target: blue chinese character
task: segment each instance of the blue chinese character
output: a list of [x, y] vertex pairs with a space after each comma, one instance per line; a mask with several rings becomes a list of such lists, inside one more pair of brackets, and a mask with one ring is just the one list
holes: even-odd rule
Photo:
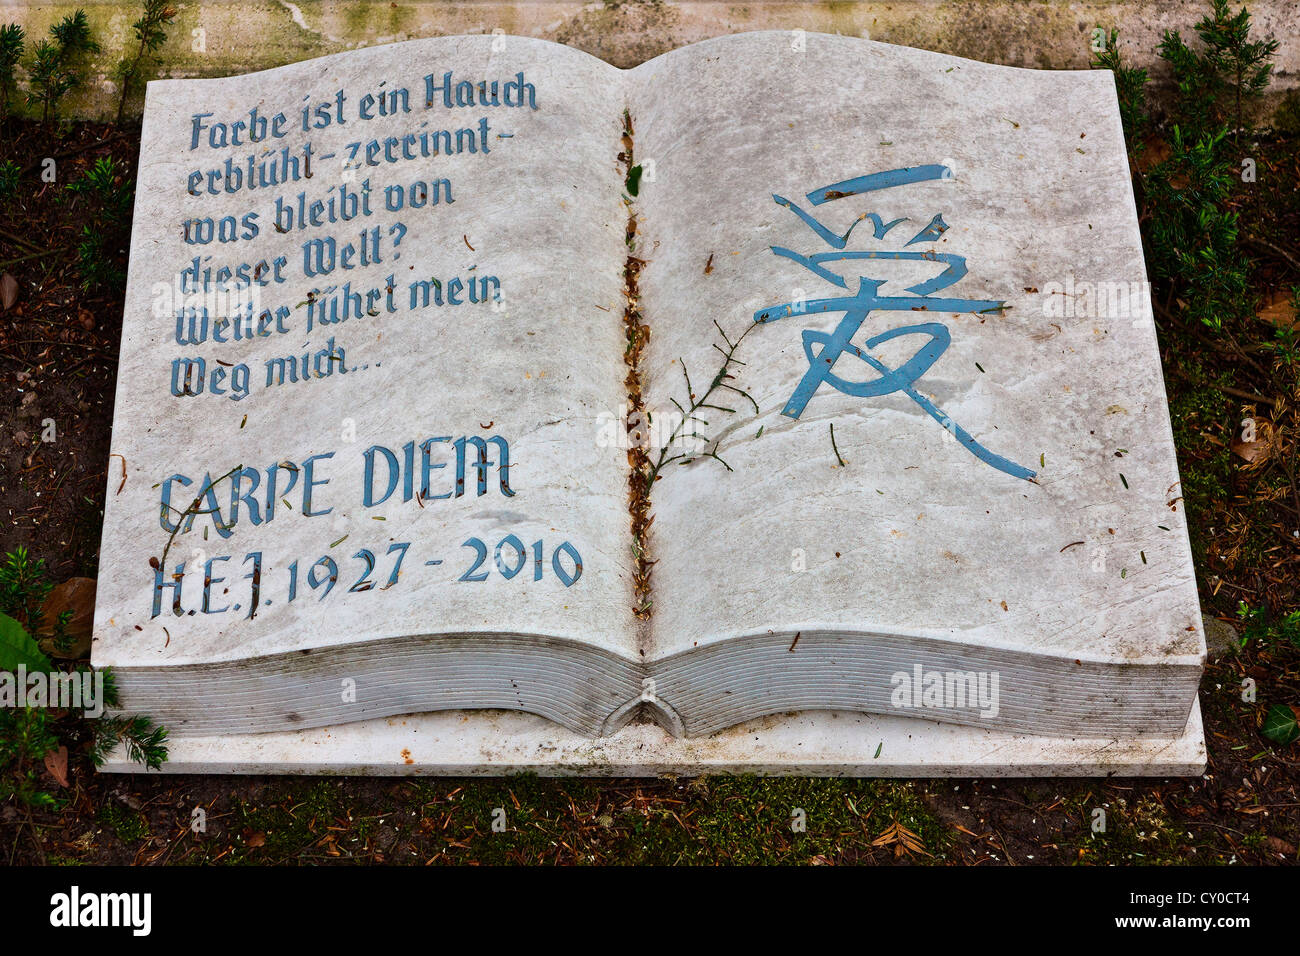
[[[1004, 302], [933, 296], [961, 279], [968, 272], [964, 257], [927, 251], [906, 251], [910, 245], [937, 240], [949, 227], [938, 214], [899, 251], [846, 251], [853, 229], [861, 222], [871, 222], [878, 240], [905, 219], [884, 222], [876, 213], [861, 215], [841, 237], [788, 199], [774, 195], [776, 203], [791, 210], [833, 249], [807, 256], [779, 247], [771, 247], [775, 254], [793, 261], [849, 293], [847, 281], [822, 265], [827, 262], [865, 260], [926, 261], [941, 263], [947, 268], [937, 276], [908, 287], [904, 296], [883, 296], [878, 293], [884, 281], [861, 276], [855, 293], [777, 305], [756, 312], [753, 320], [764, 324], [803, 313], [843, 313], [843, 317], [831, 334], [805, 329], [801, 335], [809, 367], [781, 413], [797, 420], [821, 384], [828, 384], [842, 393], [865, 398], [903, 392], [944, 427], [977, 458], [1007, 474], [1031, 481], [1036, 473], [989, 451], [914, 387], [917, 380], [938, 361], [950, 344], [951, 334], [939, 321], [903, 326], [866, 340], [866, 351], [852, 341], [871, 311], [989, 312], [1003, 309]], [[926, 165], [865, 175], [810, 192], [806, 197], [813, 206], [894, 186], [952, 177], [949, 169], [941, 165]], [[925, 335], [928, 339], [909, 360], [893, 370], [868, 352], [884, 342], [906, 335]], [[833, 373], [836, 361], [847, 355], [859, 359], [878, 373], [879, 377], [865, 382], [850, 381]]]

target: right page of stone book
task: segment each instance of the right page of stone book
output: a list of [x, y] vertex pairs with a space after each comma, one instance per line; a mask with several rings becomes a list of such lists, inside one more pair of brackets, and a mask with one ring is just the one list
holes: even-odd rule
[[[652, 493], [653, 617], [648, 660], [661, 661], [751, 640], [778, 646], [787, 662], [847, 636], [893, 649], [891, 662], [1002, 662], [1022, 683], [1003, 689], [1002, 726], [1069, 733], [1073, 721], [1130, 709], [1116, 731], [1181, 731], [1201, 667], [1203, 639], [1154, 325], [1113, 81], [1109, 72], [1020, 70], [862, 40], [797, 33], [750, 34], [710, 41], [659, 57], [632, 71], [628, 85], [642, 185], [638, 199], [641, 308], [653, 333], [641, 359], [645, 398], [662, 444], [686, 413]], [[777, 705], [828, 706], [816, 687], [780, 691], [781, 673], [763, 665]], [[1037, 660], [1084, 675], [1078, 701], [1043, 681]], [[745, 715], [718, 705], [691, 728], [690, 701], [678, 701], [692, 733]], [[1108, 668], [1156, 678], [1107, 692]], [[732, 378], [707, 392], [723, 365]], [[887, 666], [879, 700], [891, 694]], [[1039, 722], [1045, 698], [1056, 708]]]

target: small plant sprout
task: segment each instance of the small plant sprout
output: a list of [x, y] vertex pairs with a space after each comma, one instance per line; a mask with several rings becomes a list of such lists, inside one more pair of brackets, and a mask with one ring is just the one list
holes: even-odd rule
[[167, 0], [143, 0], [143, 14], [133, 25], [135, 46], [131, 57], [121, 60], [117, 73], [120, 84], [120, 95], [117, 113], [117, 124], [122, 123], [128, 98], [141, 82], [147, 62], [167, 38], [164, 27], [172, 24], [177, 13]]

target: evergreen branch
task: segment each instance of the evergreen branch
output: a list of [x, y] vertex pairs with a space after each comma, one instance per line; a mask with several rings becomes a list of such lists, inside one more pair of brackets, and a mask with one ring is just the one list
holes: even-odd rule
[[[714, 347], [723, 357], [723, 362], [703, 394], [696, 398], [685, 362], [679, 358], [686, 384], [689, 407], [685, 408], [675, 399], [670, 399], [683, 417], [659, 451], [658, 459], [645, 475], [647, 494], [651, 491], [663, 468], [674, 460], [686, 464], [696, 459], [683, 453], [670, 455], [669, 449], [682, 438], [700, 438], [696, 429], [697, 425], [708, 427], [709, 422], [698, 415], [701, 410], [707, 408], [734, 415], [737, 410], [708, 401], [714, 392], [721, 388], [726, 388], [744, 395], [754, 406], [757, 414], [758, 405], [747, 392], [727, 382], [733, 378], [730, 366], [744, 364], [734, 358], [739, 346], [758, 323], [752, 323], [733, 341], [714, 319], [715, 325], [728, 348], [723, 349], [714, 342]], [[729, 472], [733, 470], [717, 453], [717, 442], [712, 450], [704, 452], [700, 457], [710, 457], [720, 461]]]

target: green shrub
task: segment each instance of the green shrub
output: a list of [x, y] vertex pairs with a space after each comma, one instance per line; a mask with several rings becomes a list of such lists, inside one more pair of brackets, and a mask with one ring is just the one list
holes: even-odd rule
[[1158, 53], [1171, 65], [1177, 90], [1176, 110], [1190, 139], [1198, 139], [1226, 125], [1239, 132], [1244, 126], [1244, 108], [1252, 100], [1257, 99], [1269, 83], [1273, 67], [1268, 62], [1278, 50], [1278, 42], [1271, 38], [1260, 41], [1250, 41], [1250, 15], [1246, 7], [1233, 14], [1227, 0], [1212, 0], [1212, 14], [1203, 18], [1195, 28], [1204, 48], [1199, 52], [1188, 46], [1177, 31], [1166, 31]]
[[[4, 706], [0, 708], [0, 803], [11, 799], [27, 808], [50, 809], [58, 806], [58, 800], [43, 788], [40, 772], [44, 758], [60, 746], [60, 731], [74, 729], [62, 725], [87, 719], [76, 713], [60, 719], [47, 707]], [[21, 665], [29, 673], [57, 673], [57, 668], [33, 637], [43, 616], [43, 605], [52, 587], [44, 560], [33, 560], [24, 547], [7, 554], [0, 564], [0, 671], [15, 673]], [[129, 759], [155, 770], [167, 759], [167, 731], [142, 715], [101, 716], [90, 723], [92, 761], [98, 766], [119, 742], [125, 744]], [[120, 703], [111, 672], [104, 670], [103, 707], [116, 710]], [[75, 666], [79, 673], [90, 673], [84, 664]]]
[[17, 24], [11, 23], [0, 28], [0, 118], [8, 116], [12, 97], [17, 91], [15, 69], [23, 53], [25, 45], [25, 33], [22, 27]]
[[1137, 153], [1142, 147], [1143, 138], [1151, 122], [1147, 112], [1146, 89], [1148, 75], [1146, 69], [1129, 67], [1123, 64], [1119, 51], [1118, 30], [1111, 30], [1108, 39], [1105, 50], [1096, 55], [1092, 64], [1092, 68], [1107, 69], [1113, 72], [1122, 123], [1130, 152]]
[[0, 613], [11, 616], [30, 630], [36, 630], [39, 626], [42, 614], [41, 608], [52, 586], [44, 560], [31, 558], [26, 548], [20, 546], [6, 555], [0, 566]]
[[163, 27], [172, 23], [177, 11], [169, 5], [168, 0], [143, 0], [144, 11], [142, 17], [133, 24], [134, 37], [137, 43], [133, 57], [121, 61], [117, 72], [121, 88], [117, 116], [118, 125], [122, 122], [128, 97], [141, 80], [147, 60], [167, 38]]
[[68, 93], [80, 87], [84, 81], [82, 70], [86, 55], [100, 51], [98, 43], [93, 39], [85, 12], [79, 8], [52, 26], [49, 38], [43, 38], [36, 46], [35, 59], [29, 71], [31, 89], [28, 94], [28, 103], [41, 105], [43, 122], [56, 118], [59, 101]]
[[1145, 179], [1146, 205], [1151, 214], [1148, 231], [1151, 248], [1150, 267], [1153, 278], [1169, 281], [1186, 317], [1215, 331], [1221, 331], [1225, 322], [1238, 320], [1255, 313], [1250, 281], [1253, 263], [1238, 247], [1238, 214], [1228, 205], [1237, 171], [1221, 150], [1227, 130], [1203, 134], [1195, 142], [1188, 139], [1177, 125], [1170, 136], [1171, 156], [1150, 170]]
[[5, 160], [0, 163], [0, 197], [6, 197], [15, 193], [19, 184], [21, 175], [21, 167], [12, 160]]
[[114, 286], [121, 283], [124, 278], [115, 247], [122, 243], [129, 224], [134, 186], [112, 158], [101, 157], [79, 177], [66, 187], [68, 192], [87, 203], [96, 222], [96, 226], [83, 225], [76, 247], [83, 288], [88, 291]]

